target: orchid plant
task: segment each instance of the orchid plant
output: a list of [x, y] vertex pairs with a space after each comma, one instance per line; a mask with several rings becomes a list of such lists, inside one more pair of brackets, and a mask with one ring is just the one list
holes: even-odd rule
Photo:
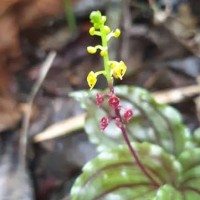
[[[109, 92], [104, 94], [97, 93], [96, 98], [96, 102], [98, 106], [101, 106], [103, 102], [106, 97], [108, 98], [108, 104], [110, 109], [114, 111], [114, 115], [110, 116], [103, 117], [100, 122], [100, 129], [103, 131], [108, 125], [111, 120], [114, 120], [117, 127], [120, 129], [124, 139], [133, 157], [137, 163], [141, 170], [150, 180], [155, 187], [158, 187], [158, 184], [156, 182], [147, 171], [141, 162], [130, 142], [127, 133], [125, 123], [129, 121], [132, 117], [133, 113], [131, 109], [127, 109], [123, 107], [120, 103], [120, 98], [118, 98], [115, 92], [113, 85], [113, 78], [122, 79], [125, 74], [127, 67], [123, 61], [118, 62], [118, 61], [109, 61], [108, 43], [111, 38], [114, 37], [116, 38], [120, 36], [121, 30], [117, 29], [113, 32], [111, 32], [110, 27], [105, 25], [106, 20], [106, 16], [102, 16], [101, 11], [93, 11], [90, 16], [91, 23], [93, 24], [89, 31], [90, 35], [96, 35], [101, 37], [102, 45], [98, 45], [94, 47], [91, 46], [87, 47], [87, 51], [92, 54], [97, 52], [97, 49], [100, 49], [100, 55], [103, 57], [104, 69], [103, 71], [94, 72], [92, 71], [88, 74], [87, 81], [91, 90], [96, 83], [98, 75], [103, 74], [107, 81]], [[125, 111], [122, 116], [120, 110]]]
[[[118, 29], [112, 32], [109, 26], [105, 25], [107, 16], [103, 16], [100, 11], [93, 11], [90, 15], [90, 19], [92, 26], [89, 31], [90, 36], [97, 36], [101, 38], [101, 45], [89, 46], [87, 48], [88, 53], [93, 54], [99, 52], [103, 60], [103, 70], [95, 72], [91, 71], [86, 78], [91, 91], [85, 91], [75, 92], [72, 96], [81, 102], [84, 107], [88, 112], [85, 125], [85, 129], [89, 137], [90, 141], [97, 145], [100, 154], [93, 160], [88, 162], [83, 168], [83, 172], [76, 180], [71, 190], [71, 196], [72, 200], [130, 200], [134, 199], [139, 200], [200, 200], [200, 141], [200, 131], [196, 131], [194, 135], [190, 134], [188, 129], [182, 122], [181, 115], [173, 108], [167, 105], [158, 104], [148, 92], [143, 89], [131, 86], [122, 86], [114, 87], [114, 79], [122, 79], [126, 73], [127, 65], [122, 61], [116, 61], [110, 60], [109, 55], [108, 43], [112, 37], [118, 38], [122, 32]], [[108, 86], [106, 90], [102, 91], [94, 89], [99, 75], [104, 76]]]

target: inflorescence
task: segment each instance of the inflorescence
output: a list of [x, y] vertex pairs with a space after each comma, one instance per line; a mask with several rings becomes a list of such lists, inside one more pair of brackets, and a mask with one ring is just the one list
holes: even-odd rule
[[102, 40], [102, 45], [90, 46], [87, 47], [87, 49], [88, 53], [93, 54], [97, 53], [97, 50], [100, 50], [100, 55], [103, 57], [104, 61], [104, 70], [96, 72], [91, 71], [88, 75], [87, 77], [87, 81], [90, 88], [91, 89], [96, 85], [98, 75], [103, 74], [106, 78], [109, 83], [109, 85], [112, 81], [113, 77], [117, 79], [122, 79], [126, 71], [126, 66], [124, 62], [122, 61], [119, 62], [115, 61], [111, 61], [109, 60], [108, 49], [108, 42], [112, 37], [116, 38], [120, 36], [121, 32], [119, 29], [114, 30], [116, 31], [111, 31], [109, 26], [105, 25], [106, 20], [106, 16], [102, 16], [101, 12], [99, 11], [93, 11], [90, 15], [90, 20], [93, 25], [90, 29], [89, 32], [91, 36], [100, 36]]
[[100, 55], [103, 57], [104, 63], [104, 70], [95, 72], [93, 71], [89, 72], [88, 76], [87, 77], [87, 81], [90, 88], [90, 90], [94, 87], [97, 81], [97, 77], [100, 75], [104, 75], [107, 80], [110, 91], [109, 93], [103, 95], [98, 93], [96, 97], [96, 102], [99, 107], [101, 106], [106, 98], [108, 99], [108, 104], [111, 109], [116, 110], [116, 109], [121, 110], [123, 107], [123, 115], [120, 120], [118, 116], [113, 116], [103, 117], [100, 122], [100, 129], [103, 131], [108, 125], [111, 120], [115, 120], [115, 124], [120, 128], [122, 127], [123, 123], [127, 122], [132, 118], [133, 114], [131, 109], [126, 109], [122, 106], [120, 104], [120, 99], [115, 95], [113, 87], [113, 78], [119, 79], [122, 80], [127, 68], [124, 62], [122, 61], [110, 61], [109, 59], [108, 46], [108, 41], [113, 37], [118, 38], [122, 32], [118, 29], [114, 30], [116, 31], [111, 31], [110, 27], [106, 25], [105, 24], [106, 20], [106, 16], [103, 16], [100, 11], [93, 11], [90, 15], [90, 19], [93, 26], [90, 28], [89, 33], [92, 36], [97, 36], [101, 37], [102, 43], [102, 45], [90, 46], [87, 47], [87, 49], [88, 53], [93, 54], [97, 53], [98, 49], [100, 51]]

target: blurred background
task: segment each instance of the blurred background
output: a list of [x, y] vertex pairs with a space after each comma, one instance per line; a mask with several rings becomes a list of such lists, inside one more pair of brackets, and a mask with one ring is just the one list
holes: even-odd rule
[[[91, 37], [88, 33], [90, 26], [89, 15], [92, 10], [99, 10], [107, 16], [107, 24], [113, 29], [120, 28], [123, 33], [119, 39], [113, 39], [110, 45], [110, 54], [112, 59], [124, 60], [128, 66], [128, 70], [124, 79], [116, 84], [123, 84], [140, 86], [154, 93], [156, 99], [162, 103], [168, 103], [175, 107], [182, 113], [184, 122], [192, 131], [199, 127], [200, 117], [200, 77], [200, 1], [196, 0], [103, 0], [99, 1], [93, 0], [1, 0], [0, 5], [0, 199], [27, 200], [31, 199], [42, 200], [69, 200], [70, 187], [75, 179], [80, 173], [83, 165], [96, 155], [95, 147], [89, 143], [83, 129], [84, 119], [83, 111], [78, 103], [69, 97], [69, 93], [77, 90], [88, 89], [86, 78], [89, 71], [98, 71], [102, 65], [100, 57], [96, 55], [89, 55], [86, 51], [87, 46], [99, 43], [99, 37]], [[20, 140], [23, 135], [23, 126], [30, 104], [29, 100], [35, 83], [40, 75], [42, 66], [47, 56], [50, 51], [56, 51], [57, 54], [49, 71], [33, 103], [27, 134], [28, 142], [25, 156]], [[102, 89], [106, 87], [104, 80], [98, 80], [97, 87]], [[49, 132], [43, 132], [50, 126]], [[51, 128], [53, 123], [57, 129]]]

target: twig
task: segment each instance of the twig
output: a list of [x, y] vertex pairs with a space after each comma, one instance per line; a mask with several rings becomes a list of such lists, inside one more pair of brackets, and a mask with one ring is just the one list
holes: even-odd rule
[[83, 128], [84, 123], [86, 114], [84, 113], [79, 115], [78, 115], [74, 117], [70, 118], [66, 120], [61, 121], [48, 127], [47, 129], [40, 133], [35, 136], [33, 140], [35, 142], [39, 142], [50, 139], [65, 135]]
[[20, 154], [22, 157], [22, 159], [24, 159], [26, 155], [28, 129], [29, 128], [31, 112], [32, 110], [32, 106], [36, 95], [44, 80], [50, 68], [51, 67], [56, 55], [56, 52], [50, 52], [43, 65], [42, 65], [40, 73], [38, 78], [33, 87], [29, 97], [28, 100], [28, 106], [26, 111], [24, 115], [24, 119], [23, 122], [21, 135], [20, 142]]
[[163, 91], [158, 92], [154, 92], [153, 95], [157, 102], [162, 103], [177, 103], [182, 101], [186, 99], [187, 98], [195, 96], [200, 94], [200, 86], [198, 85], [193, 85], [189, 86], [175, 89], [171, 89]]
[[130, 1], [131, 0], [124, 0], [122, 3], [122, 10], [123, 8], [122, 15], [123, 24], [122, 22], [122, 28], [124, 32], [122, 37], [121, 48], [121, 54], [120, 52], [122, 60], [127, 60], [127, 57], [129, 53], [130, 48], [130, 44], [129, 40], [130, 38], [130, 34], [129, 30], [131, 26], [131, 14], [129, 9]]

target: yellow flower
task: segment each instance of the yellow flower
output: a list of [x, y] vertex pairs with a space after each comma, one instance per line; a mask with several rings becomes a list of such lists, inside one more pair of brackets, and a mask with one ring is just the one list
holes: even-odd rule
[[104, 26], [104, 32], [105, 30], [106, 34], [109, 34], [111, 31], [109, 27], [110, 26]]
[[114, 37], [117, 38], [119, 37], [121, 33], [120, 29], [116, 29], [114, 33]]
[[93, 27], [92, 26], [89, 30], [89, 33], [92, 37], [95, 33], [95, 28]]
[[102, 50], [100, 53], [101, 56], [104, 57], [102, 56], [107, 56], [108, 54], [109, 53], [105, 50]]
[[111, 66], [112, 75], [116, 78], [118, 78], [122, 80], [122, 76], [123, 77], [125, 73], [127, 68], [124, 62], [122, 61], [118, 62], [114, 61], [111, 61], [110, 68]]
[[94, 87], [97, 81], [97, 77], [96, 72], [95, 74], [92, 70], [88, 75], [87, 77], [87, 81], [90, 88], [90, 90]]
[[96, 53], [97, 49], [95, 47], [89, 46], [87, 48], [87, 52], [91, 54], [92, 54]]

